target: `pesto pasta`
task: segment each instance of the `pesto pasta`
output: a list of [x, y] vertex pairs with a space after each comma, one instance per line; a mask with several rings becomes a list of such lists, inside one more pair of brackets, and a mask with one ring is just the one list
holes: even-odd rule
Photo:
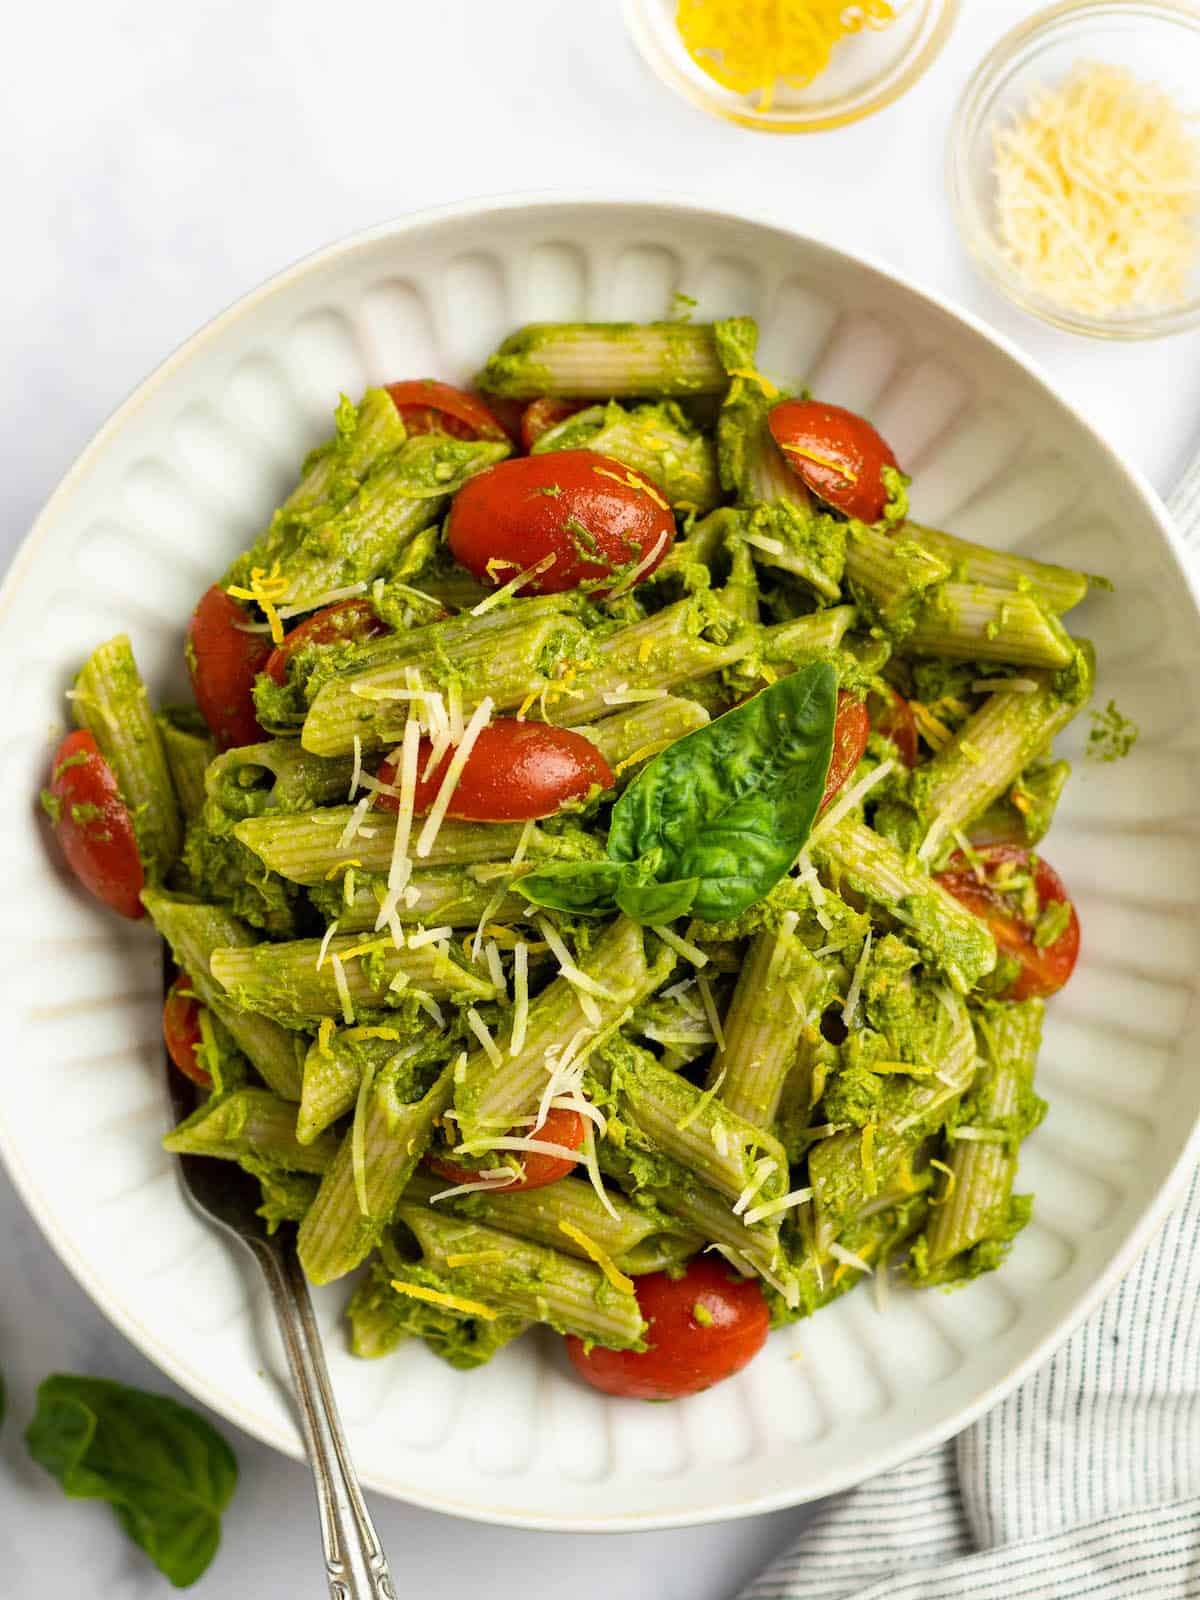
[[[1071, 977], [1080, 935], [1069, 893], [1038, 852], [1069, 771], [1050, 743], [1090, 698], [1095, 656], [1062, 620], [1088, 595], [1086, 574], [985, 548], [908, 519], [907, 476], [869, 422], [760, 373], [751, 319], [714, 323], [535, 324], [508, 337], [479, 373], [479, 395], [411, 382], [348, 399], [269, 525], [197, 604], [184, 651], [199, 709], [152, 711], [127, 638], [100, 644], [70, 694], [78, 727], [58, 749], [43, 802], [71, 867], [86, 888], [120, 914], [151, 917], [179, 967], [163, 1019], [170, 1057], [197, 1085], [196, 1111], [166, 1137], [167, 1149], [237, 1163], [261, 1181], [268, 1226], [296, 1226], [300, 1261], [315, 1284], [367, 1267], [347, 1307], [353, 1350], [374, 1359], [416, 1336], [457, 1367], [476, 1367], [538, 1322], [562, 1332], [580, 1376], [605, 1392], [668, 1399], [731, 1375], [776, 1325], [812, 1314], [868, 1276], [942, 1286], [1000, 1266], [1033, 1205], [1015, 1191], [1020, 1143], [1046, 1111], [1033, 1086], [1045, 1001]], [[523, 403], [518, 453], [499, 404]]]

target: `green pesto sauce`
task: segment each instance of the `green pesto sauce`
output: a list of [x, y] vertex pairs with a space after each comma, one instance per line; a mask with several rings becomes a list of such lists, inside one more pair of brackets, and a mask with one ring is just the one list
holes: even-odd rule
[[1085, 753], [1088, 758], [1105, 763], [1113, 762], [1129, 755], [1138, 738], [1139, 730], [1136, 724], [1119, 711], [1114, 700], [1110, 699], [1104, 709], [1090, 712], [1093, 726], [1089, 733]]

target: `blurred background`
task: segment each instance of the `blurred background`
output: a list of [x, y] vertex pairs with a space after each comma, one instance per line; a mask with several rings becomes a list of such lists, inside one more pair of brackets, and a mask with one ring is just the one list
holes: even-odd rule
[[[264, 278], [337, 237], [404, 212], [476, 195], [533, 189], [629, 196], [657, 191], [769, 218], [873, 256], [978, 315], [1016, 341], [1163, 492], [1169, 488], [1200, 433], [1200, 332], [1128, 346], [1083, 340], [1030, 321], [977, 277], [954, 233], [944, 187], [947, 132], [956, 98], [979, 59], [1002, 33], [1038, 8], [1022, 0], [968, 0], [942, 54], [908, 94], [864, 121], [826, 133], [776, 138], [712, 119], [665, 90], [634, 51], [618, 0], [568, 4], [561, 0], [442, 0], [430, 8], [305, 0], [210, 0], [194, 9], [139, 0], [62, 0], [54, 7], [22, 7], [7, 19], [0, 73], [0, 190], [8, 235], [0, 316], [0, 371], [7, 422], [0, 571], [75, 454], [137, 383], [192, 331]], [[164, 1591], [163, 1581], [119, 1534], [104, 1507], [72, 1505], [26, 1455], [21, 1439], [37, 1379], [54, 1368], [93, 1373], [164, 1391], [171, 1386], [106, 1323], [45, 1245], [0, 1173], [0, 1366], [8, 1381], [8, 1417], [0, 1439], [0, 1593], [134, 1600]], [[731, 1595], [803, 1525], [803, 1510], [719, 1527], [613, 1538], [533, 1535], [475, 1526], [373, 1500], [401, 1598], [451, 1591], [502, 1600], [547, 1600], [569, 1586], [576, 1600], [714, 1600]], [[323, 1593], [308, 1474], [223, 1425], [242, 1461], [242, 1487], [226, 1516], [223, 1552], [193, 1592], [201, 1600]]]

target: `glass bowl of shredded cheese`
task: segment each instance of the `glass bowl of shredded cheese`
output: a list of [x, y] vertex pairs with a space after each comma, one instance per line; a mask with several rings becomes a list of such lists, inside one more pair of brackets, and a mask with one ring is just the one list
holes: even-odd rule
[[892, 102], [917, 80], [938, 54], [958, 11], [959, 0], [623, 0], [630, 34], [647, 63], [667, 86], [708, 113], [748, 128], [777, 133], [814, 132], [853, 122]]
[[1171, 0], [1070, 0], [1039, 13], [998, 42], [965, 89], [950, 133], [948, 184], [966, 246], [992, 282], [1024, 309], [1061, 328], [1101, 337], [1131, 339], [1160, 336], [1200, 323], [1200, 9]]

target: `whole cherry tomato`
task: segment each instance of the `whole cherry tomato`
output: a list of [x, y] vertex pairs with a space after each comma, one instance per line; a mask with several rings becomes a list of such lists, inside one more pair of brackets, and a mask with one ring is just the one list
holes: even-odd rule
[[867, 420], [839, 406], [813, 400], [787, 400], [775, 406], [769, 414], [770, 431], [796, 476], [816, 495], [841, 513], [871, 524], [883, 516], [889, 494], [882, 474], [885, 466], [896, 467], [896, 460], [889, 446]]
[[75, 876], [89, 892], [125, 918], [136, 919], [146, 915], [139, 896], [146, 880], [130, 812], [120, 795], [115, 777], [90, 731], [80, 730], [68, 734], [54, 753], [50, 783], [43, 799], [61, 849]]
[[274, 652], [269, 634], [247, 631], [251, 618], [243, 606], [214, 584], [200, 600], [187, 628], [185, 654], [195, 700], [220, 750], [260, 742], [267, 737], [257, 720], [253, 699], [254, 680]]
[[919, 750], [917, 725], [908, 702], [896, 689], [888, 687], [887, 695], [873, 694], [867, 698], [871, 727], [894, 745], [900, 760], [910, 769], [917, 765]]
[[191, 979], [185, 974], [179, 974], [170, 986], [164, 999], [163, 1016], [163, 1033], [168, 1052], [176, 1069], [203, 1088], [212, 1089], [212, 1077], [197, 1059], [197, 1049], [202, 1041], [200, 1018], [202, 1007], [193, 991]]
[[[616, 781], [603, 755], [590, 740], [567, 729], [501, 718], [481, 730], [451, 797], [447, 816], [462, 820], [492, 822], [534, 820], [552, 815], [570, 800], [585, 798], [594, 785], [607, 790]], [[433, 748], [428, 740], [420, 741], [414, 813], [421, 816], [431, 810], [454, 752], [448, 750], [431, 772], [425, 773]], [[380, 765], [378, 780], [394, 787], [397, 783], [397, 764], [390, 758]], [[376, 794], [376, 806], [398, 811], [399, 799], [389, 794]]]
[[[1079, 954], [1080, 928], [1076, 910], [1060, 877], [1043, 858], [1017, 845], [982, 845], [971, 852], [980, 865], [978, 877], [970, 859], [956, 851], [947, 869], [937, 874], [937, 879], [951, 894], [988, 925], [1000, 955], [1015, 958], [1021, 969], [1001, 998], [1017, 1000], [1051, 996], [1065, 985], [1073, 971]], [[1054, 917], [1046, 924], [1041, 919], [1056, 906], [1067, 907], [1062, 927], [1056, 930]]]
[[475, 395], [435, 379], [421, 379], [393, 383], [386, 387], [409, 434], [443, 433], [464, 440], [488, 439], [506, 440], [509, 436], [487, 404]]
[[521, 572], [545, 563], [520, 586], [521, 594], [556, 593], [593, 583], [598, 598], [628, 579], [631, 563], [642, 581], [667, 556], [676, 526], [670, 507], [654, 482], [632, 468], [590, 450], [568, 450], [505, 460], [471, 478], [454, 497], [447, 521], [447, 540], [454, 557], [483, 583], [504, 584]]
[[377, 614], [370, 602], [364, 599], [349, 599], [327, 607], [311, 615], [285, 635], [282, 643], [273, 649], [262, 670], [278, 684], [286, 684], [289, 663], [297, 652], [309, 645], [326, 645], [350, 641], [361, 642], [390, 633], [392, 629]]
[[[577, 1163], [542, 1152], [515, 1152], [524, 1167], [524, 1175], [514, 1183], [497, 1186], [497, 1193], [510, 1193], [544, 1187], [568, 1175]], [[552, 1108], [542, 1123], [531, 1132], [530, 1137], [574, 1150], [580, 1149], [584, 1142], [586, 1131], [585, 1119], [581, 1114], [567, 1108]], [[426, 1163], [434, 1172], [455, 1184], [475, 1182], [480, 1176], [480, 1169], [467, 1167], [437, 1156], [429, 1156]]]
[[699, 1392], [739, 1372], [760, 1351], [769, 1330], [769, 1307], [756, 1279], [741, 1279], [723, 1264], [703, 1255], [692, 1260], [683, 1276], [675, 1279], [662, 1272], [636, 1278], [637, 1301], [647, 1324], [645, 1351], [616, 1351], [594, 1346], [589, 1350], [578, 1337], [567, 1336], [568, 1354], [577, 1371], [591, 1386], [613, 1395], [649, 1400], [674, 1399]]
[[838, 693], [832, 753], [821, 805], [822, 810], [830, 802], [854, 772], [865, 751], [870, 730], [870, 721], [865, 705], [844, 689]]
[[548, 396], [543, 396], [528, 403], [522, 411], [520, 421], [520, 435], [522, 446], [528, 454], [539, 437], [561, 422], [594, 404], [596, 402]]

